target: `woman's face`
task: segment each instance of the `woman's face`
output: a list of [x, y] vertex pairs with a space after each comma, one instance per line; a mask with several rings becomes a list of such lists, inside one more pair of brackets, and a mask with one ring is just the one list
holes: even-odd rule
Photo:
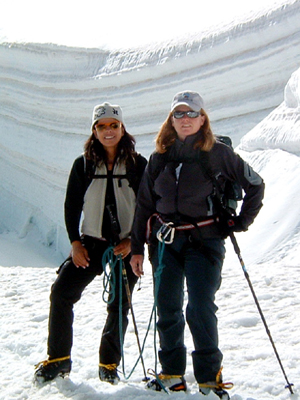
[[[201, 115], [195, 118], [190, 118], [186, 113], [182, 118], [178, 119], [176, 119], [173, 115], [172, 117], [172, 124], [177, 133], [179, 140], [184, 141], [187, 136], [192, 135], [198, 132], [200, 128], [204, 123], [205, 119], [205, 116]], [[174, 114], [175, 111], [180, 111], [184, 112], [188, 111], [192, 111], [188, 106], [184, 105], [179, 105], [174, 109], [173, 114]]]
[[96, 137], [100, 142], [103, 146], [105, 150], [109, 150], [116, 149], [120, 140], [124, 134], [122, 123], [115, 119], [111, 118], [105, 118], [97, 122], [94, 127], [94, 133]]

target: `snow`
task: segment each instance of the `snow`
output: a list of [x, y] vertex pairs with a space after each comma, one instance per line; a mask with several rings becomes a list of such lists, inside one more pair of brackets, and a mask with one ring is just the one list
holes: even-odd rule
[[[299, 195], [300, 145], [299, 131], [300, 107], [300, 1], [288, 1], [285, 5], [237, 25], [231, 25], [202, 36], [191, 36], [175, 43], [166, 43], [164, 47], [153, 46], [121, 52], [32, 43], [0, 43], [0, 164], [1, 168], [0, 187], [0, 277], [1, 281], [0, 302], [0, 378], [1, 384], [0, 399], [105, 399], [119, 400], [125, 398], [145, 400], [167, 397], [165, 393], [148, 392], [144, 387], [141, 362], [128, 380], [123, 377], [118, 387], [100, 382], [98, 376], [98, 347], [106, 313], [102, 296], [103, 286], [101, 277], [92, 282], [75, 308], [73, 359], [72, 373], [68, 379], [58, 379], [39, 388], [32, 381], [35, 364], [46, 358], [46, 346], [50, 287], [56, 277], [56, 270], [70, 250], [63, 223], [63, 203], [67, 178], [72, 162], [81, 152], [89, 131], [92, 108], [98, 102], [108, 100], [122, 105], [128, 130], [136, 136], [138, 149], [147, 156], [152, 152], [154, 135], [168, 112], [171, 99], [177, 90], [187, 88], [197, 90], [204, 96], [215, 134], [231, 134], [238, 152], [261, 174], [266, 184], [264, 206], [248, 232], [236, 235], [245, 264], [288, 378], [294, 385], [294, 396], [285, 387], [286, 383], [232, 245], [228, 241], [222, 286], [217, 295], [220, 347], [224, 355], [224, 379], [235, 383], [230, 395], [233, 400], [299, 399], [300, 309], [299, 279], [300, 211]], [[141, 342], [145, 336], [153, 303], [151, 269], [147, 261], [140, 291], [134, 291], [133, 305]], [[129, 374], [138, 356], [138, 349], [131, 319], [125, 342], [125, 373]], [[189, 355], [186, 375], [189, 393], [172, 393], [174, 399], [205, 399], [197, 391]], [[145, 368], [155, 368], [154, 331], [152, 325], [144, 349]], [[186, 342], [189, 354], [194, 347], [187, 327]]]

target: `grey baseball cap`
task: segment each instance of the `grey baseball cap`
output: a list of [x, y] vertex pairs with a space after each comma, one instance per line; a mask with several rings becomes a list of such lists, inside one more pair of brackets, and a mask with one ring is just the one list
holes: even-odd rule
[[106, 118], [111, 118], [115, 119], [119, 121], [124, 125], [121, 106], [117, 105], [111, 105], [110, 103], [106, 102], [105, 103], [98, 105], [95, 106], [93, 111], [92, 120], [92, 130], [94, 126], [99, 120]]
[[197, 111], [199, 112], [201, 108], [204, 108], [204, 103], [203, 99], [199, 94], [199, 93], [191, 91], [184, 91], [176, 94], [173, 99], [171, 106], [171, 113], [177, 106], [181, 105], [185, 105], [192, 109], [193, 111]]

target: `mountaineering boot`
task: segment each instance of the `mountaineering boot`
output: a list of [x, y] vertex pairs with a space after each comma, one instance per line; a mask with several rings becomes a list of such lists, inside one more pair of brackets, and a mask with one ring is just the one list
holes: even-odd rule
[[43, 361], [39, 363], [35, 366], [36, 370], [34, 376], [36, 382], [41, 383], [52, 380], [58, 376], [64, 377], [70, 373], [71, 369], [71, 362], [70, 355], [66, 357], [58, 358], [54, 359], [50, 359]]
[[186, 391], [187, 387], [186, 382], [184, 377], [180, 375], [169, 375], [161, 373], [159, 375], [158, 373], [157, 378], [156, 378], [147, 383], [146, 387], [153, 390], [158, 391], [165, 389], [163, 388], [168, 389], [171, 391]]
[[[211, 392], [215, 393], [221, 400], [230, 400], [230, 396], [229, 396], [228, 392], [223, 389], [213, 388], [204, 388], [200, 387], [199, 390], [201, 394], [206, 395], [207, 395]], [[212, 384], [214, 383], [212, 382], [207, 382]]]
[[200, 393], [204, 395], [208, 395], [211, 392], [215, 393], [221, 400], [229, 400], [230, 398], [229, 394], [228, 393], [225, 389], [230, 389], [233, 387], [233, 383], [229, 382], [227, 383], [223, 383], [222, 380], [222, 367], [216, 376], [216, 380], [204, 383], [198, 383]]
[[101, 381], [107, 382], [113, 385], [116, 385], [120, 381], [120, 377], [118, 376], [117, 369], [117, 365], [115, 364], [101, 364], [100, 362], [99, 367], [99, 377]]

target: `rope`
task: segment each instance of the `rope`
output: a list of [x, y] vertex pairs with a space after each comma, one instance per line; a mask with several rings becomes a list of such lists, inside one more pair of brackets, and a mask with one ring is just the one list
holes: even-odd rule
[[156, 339], [157, 333], [156, 323], [157, 319], [157, 313], [156, 309], [158, 292], [161, 280], [161, 276], [162, 272], [165, 267], [163, 263], [163, 258], [165, 247], [165, 241], [162, 237], [162, 241], [158, 241], [158, 266], [154, 274], [155, 283], [154, 288], [155, 286], [154, 295], [154, 303], [151, 318], [154, 313], [154, 341], [155, 363], [155, 369], [154, 371], [156, 380], [164, 391], [169, 394], [169, 393], [166, 388], [163, 384], [157, 371], [158, 360], [157, 353]]
[[[126, 381], [130, 378], [136, 367], [139, 361], [144, 350], [145, 345], [148, 334], [150, 329], [151, 321], [153, 317], [153, 309], [152, 311], [146, 333], [141, 349], [141, 353], [138, 357], [132, 369], [128, 375], [126, 375], [125, 370], [125, 362], [123, 340], [123, 332], [122, 309], [122, 294], [123, 288], [122, 281], [123, 277], [122, 270], [122, 265], [123, 261], [121, 256], [115, 256], [113, 252], [113, 247], [108, 247], [104, 253], [102, 259], [102, 264], [104, 273], [103, 282], [104, 289], [103, 292], [103, 299], [108, 305], [115, 299], [116, 291], [116, 270], [118, 262], [119, 264], [118, 278], [119, 280], [119, 334], [121, 351], [122, 365], [122, 372]], [[104, 299], [107, 292], [111, 297], [109, 300]], [[106, 266], [109, 265], [110, 269], [109, 273], [106, 272]]]
[[[123, 277], [122, 272], [122, 256], [115, 256], [113, 252], [113, 247], [108, 247], [104, 253], [102, 258], [102, 262], [104, 274], [103, 281], [104, 289], [102, 298], [108, 305], [115, 299], [116, 281], [116, 267], [119, 262], [119, 332], [122, 363], [122, 369], [124, 377], [126, 380], [130, 378], [136, 367], [143, 353], [147, 337], [149, 333], [153, 317], [154, 319], [154, 340], [155, 362], [155, 375], [158, 382], [166, 393], [168, 392], [159, 378], [159, 374], [157, 372], [157, 366], [158, 362], [157, 355], [156, 337], [157, 333], [156, 325], [157, 315], [156, 309], [157, 301], [157, 297], [161, 279], [161, 274], [165, 266], [163, 263], [163, 257], [165, 246], [165, 241], [158, 241], [158, 266], [154, 274], [155, 283], [154, 298], [154, 302], [147, 329], [141, 349], [141, 353], [137, 359], [132, 369], [128, 375], [126, 375], [125, 370], [124, 350], [123, 341], [122, 305], [122, 287], [123, 289], [122, 280]], [[105, 300], [105, 293], [112, 297], [108, 300]], [[109, 273], [106, 272], [106, 266], [109, 265], [110, 269]]]
[[[158, 266], [154, 274], [155, 285], [154, 286], [154, 302], [146, 332], [141, 349], [141, 351], [132, 369], [128, 375], [126, 375], [125, 368], [123, 337], [122, 304], [122, 294], [123, 288], [122, 281], [123, 277], [122, 270], [122, 265], [123, 261], [121, 256], [115, 256], [113, 252], [113, 247], [109, 247], [104, 253], [102, 258], [102, 262], [104, 274], [103, 281], [104, 283], [103, 300], [109, 304], [114, 300], [116, 287], [116, 267], [119, 262], [119, 332], [122, 363], [122, 371], [125, 379], [128, 380], [134, 371], [144, 351], [145, 344], [149, 333], [153, 317], [154, 317], [154, 341], [155, 363], [155, 370], [148, 369], [147, 372], [154, 376], [161, 387], [166, 393], [170, 394], [164, 385], [161, 379], [166, 379], [167, 375], [161, 374], [157, 372], [158, 359], [156, 342], [157, 332], [156, 322], [157, 320], [157, 312], [156, 310], [158, 293], [161, 280], [161, 275], [164, 268], [163, 258], [165, 247], [165, 241], [163, 238], [162, 241], [158, 241]], [[221, 377], [222, 367], [216, 376], [216, 383], [211, 382], [207, 383], [199, 384], [199, 387], [208, 388], [226, 389], [228, 390], [233, 387], [233, 383], [230, 382], [226, 383], [221, 383]], [[104, 297], [106, 292], [111, 295], [111, 299], [106, 301]], [[110, 273], [106, 272], [107, 263], [110, 267]], [[49, 362], [59, 361], [63, 359], [56, 359]], [[110, 290], [106, 289], [110, 285]], [[116, 368], [115, 364], [111, 365]], [[69, 356], [64, 359], [70, 358]]]

